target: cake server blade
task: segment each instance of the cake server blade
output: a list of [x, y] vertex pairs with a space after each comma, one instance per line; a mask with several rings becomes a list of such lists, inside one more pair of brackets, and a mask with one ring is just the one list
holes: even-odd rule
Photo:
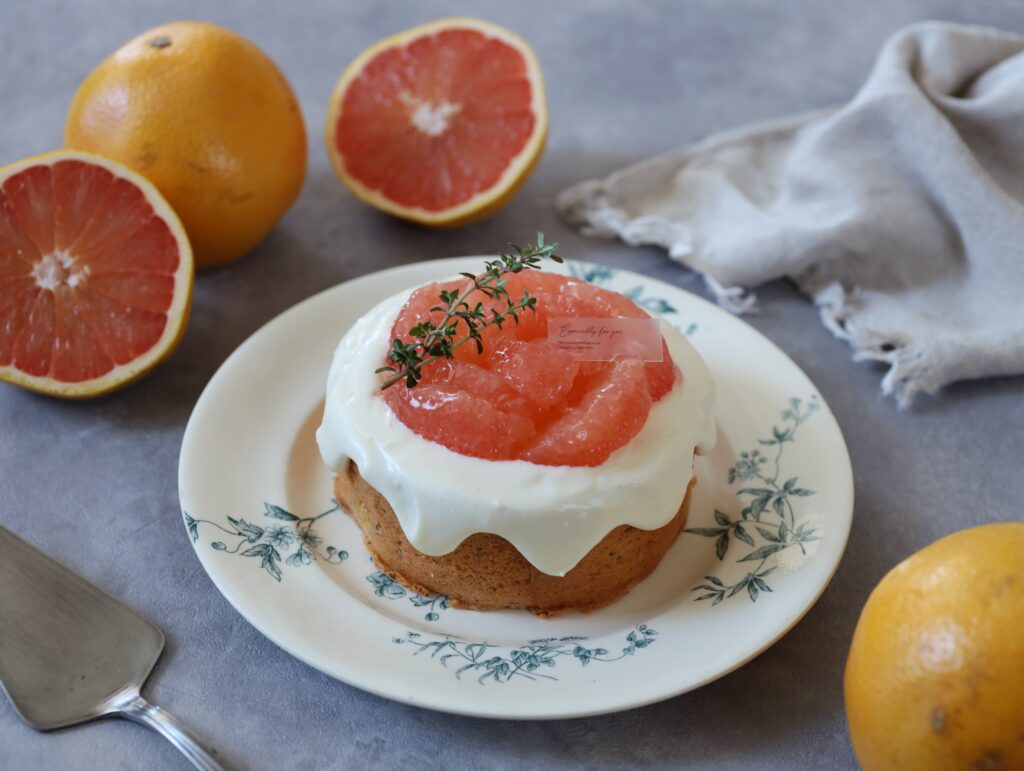
[[0, 525], [0, 684], [20, 716], [35, 729], [49, 730], [105, 716], [125, 717], [159, 731], [190, 759], [197, 768], [222, 771], [223, 767], [182, 727], [166, 712], [144, 701], [139, 692], [164, 648], [164, 636], [158, 627]]

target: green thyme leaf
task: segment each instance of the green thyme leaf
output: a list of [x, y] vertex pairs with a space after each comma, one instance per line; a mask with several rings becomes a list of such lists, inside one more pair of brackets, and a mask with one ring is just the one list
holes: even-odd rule
[[[437, 294], [441, 304], [432, 307], [430, 311], [443, 314], [440, 320], [422, 319], [409, 329], [410, 344], [396, 338], [387, 357], [389, 364], [375, 371], [392, 373], [380, 384], [383, 390], [403, 380], [408, 388], [414, 388], [422, 378], [421, 366], [441, 358], [451, 358], [455, 349], [470, 340], [474, 342], [478, 353], [485, 351], [481, 331], [492, 326], [500, 328], [510, 318], [518, 325], [520, 312], [527, 309], [534, 312], [537, 300], [524, 288], [522, 297], [514, 300], [507, 291], [508, 275], [539, 268], [545, 258], [561, 264], [562, 258], [555, 254], [558, 244], [546, 242], [543, 233], [538, 232], [536, 244], [525, 246], [510, 244], [511, 250], [485, 262], [485, 270], [479, 274], [464, 272], [460, 274], [474, 283], [466, 291], [442, 290]], [[468, 301], [477, 292], [492, 300], [504, 300], [507, 307], [502, 312], [492, 307], [490, 318], [479, 299], [472, 307]], [[466, 326], [466, 335], [456, 339], [460, 323]]]

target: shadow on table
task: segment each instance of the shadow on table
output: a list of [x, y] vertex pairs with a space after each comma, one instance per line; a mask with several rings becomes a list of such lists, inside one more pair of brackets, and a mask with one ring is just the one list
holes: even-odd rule
[[955, 412], [963, 411], [965, 402], [975, 402], [980, 399], [985, 399], [1014, 397], [1024, 393], [1024, 376], [1003, 376], [956, 382], [943, 388], [936, 395], [919, 395], [908, 409], [909, 414], [940, 416]]

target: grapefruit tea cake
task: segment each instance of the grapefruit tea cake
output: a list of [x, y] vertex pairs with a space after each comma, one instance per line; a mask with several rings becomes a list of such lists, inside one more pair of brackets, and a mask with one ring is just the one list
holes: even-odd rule
[[316, 437], [325, 463], [335, 472], [334, 495], [361, 527], [367, 548], [378, 568], [414, 592], [446, 594], [452, 606], [475, 609], [526, 608], [539, 615], [598, 608], [622, 596], [654, 570], [685, 524], [692, 485], [694, 454], [709, 450], [715, 441], [712, 380], [701, 358], [683, 336], [621, 295], [570, 277], [538, 270], [545, 258], [559, 259], [540, 235], [536, 246], [518, 247], [485, 264], [484, 271], [398, 293], [380, 303], [359, 320], [340, 341], [329, 373], [325, 413]]

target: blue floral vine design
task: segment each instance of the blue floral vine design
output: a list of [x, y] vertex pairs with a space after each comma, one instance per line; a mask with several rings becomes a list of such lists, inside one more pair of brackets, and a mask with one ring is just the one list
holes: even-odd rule
[[506, 683], [514, 678], [559, 680], [555, 675], [546, 673], [542, 669], [555, 669], [559, 661], [567, 657], [576, 660], [583, 668], [594, 662], [613, 662], [632, 655], [654, 643], [657, 632], [645, 624], [640, 624], [626, 635], [626, 643], [619, 654], [610, 654], [609, 650], [600, 647], [588, 648], [581, 643], [588, 638], [576, 636], [531, 640], [525, 645], [511, 649], [504, 655], [487, 655], [498, 648], [485, 642], [467, 643], [449, 638], [442, 640], [424, 640], [418, 632], [408, 631], [404, 638], [393, 638], [393, 642], [400, 645], [410, 645], [415, 649], [413, 655], [428, 653], [431, 659], [437, 659], [445, 669], [451, 660], [460, 666], [453, 671], [457, 680], [467, 671], [480, 672], [477, 681], [482, 685], [489, 680], [498, 683]]
[[[209, 525], [225, 533], [229, 538], [211, 542], [211, 548], [221, 552], [259, 559], [259, 566], [279, 582], [282, 580], [281, 553], [296, 545], [296, 550], [283, 560], [285, 564], [292, 567], [300, 567], [318, 560], [331, 564], [338, 564], [350, 557], [348, 552], [329, 545], [321, 551], [323, 540], [315, 531], [315, 523], [322, 518], [341, 509], [336, 500], [332, 507], [314, 516], [300, 517], [276, 505], [265, 503], [264, 516], [285, 523], [260, 526], [249, 522], [243, 518], [227, 517], [229, 527], [204, 519], [197, 519], [182, 511], [186, 527], [193, 543], [199, 539], [199, 525]], [[236, 539], [231, 545], [225, 541]]]
[[438, 612], [448, 609], [448, 596], [437, 594], [426, 596], [408, 590], [385, 573], [379, 571], [366, 575], [366, 579], [374, 588], [374, 594], [378, 597], [391, 600], [399, 600], [406, 597], [414, 607], [426, 608], [425, 620], [431, 622], [438, 620], [440, 616]]
[[[619, 292], [641, 307], [649, 311], [663, 315], [677, 314], [678, 310], [664, 298], [647, 295], [643, 285], [638, 285], [627, 290]], [[601, 265], [580, 263], [568, 261], [569, 272], [572, 276], [597, 285], [604, 285], [613, 279], [617, 273], [615, 269]], [[679, 327], [685, 336], [690, 336], [698, 330], [698, 324], [691, 323], [684, 327]]]
[[741, 452], [735, 464], [728, 472], [729, 484], [752, 483], [738, 490], [738, 495], [749, 496], [749, 501], [735, 521], [722, 511], [714, 511], [715, 527], [686, 528], [683, 532], [715, 539], [715, 552], [719, 561], [723, 561], [730, 547], [731, 536], [753, 548], [751, 552], [738, 559], [737, 563], [754, 563], [753, 567], [738, 581], [730, 584], [715, 575], [703, 576], [706, 581], [690, 590], [705, 592], [694, 601], [711, 601], [712, 607], [746, 589], [749, 600], [756, 602], [760, 593], [773, 591], [765, 579], [777, 566], [766, 566], [769, 558], [783, 550], [796, 546], [806, 555], [805, 544], [819, 539], [816, 528], [808, 528], [806, 523], [797, 523], [792, 499], [811, 496], [815, 491], [798, 486], [798, 477], [794, 476], [780, 482], [782, 475], [781, 461], [787, 444], [794, 442], [797, 431], [821, 406], [816, 394], [805, 400], [792, 397], [787, 408], [781, 414], [782, 426], [773, 426], [771, 436], [757, 440], [760, 445], [774, 450], [766, 450], [772, 457], [757, 449]]

